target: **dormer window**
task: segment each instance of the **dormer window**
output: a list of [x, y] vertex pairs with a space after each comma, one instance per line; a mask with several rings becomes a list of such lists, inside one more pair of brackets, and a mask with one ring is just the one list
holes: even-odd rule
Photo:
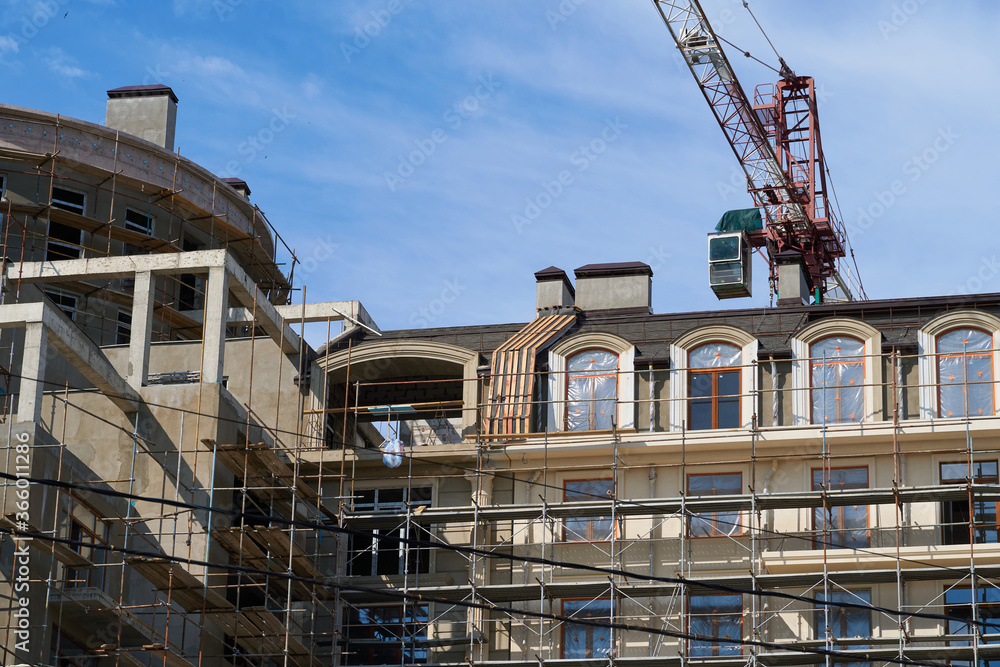
[[590, 430], [612, 430], [617, 399], [618, 379], [618, 355], [606, 350], [588, 350], [570, 357], [567, 362], [567, 390], [566, 431]]

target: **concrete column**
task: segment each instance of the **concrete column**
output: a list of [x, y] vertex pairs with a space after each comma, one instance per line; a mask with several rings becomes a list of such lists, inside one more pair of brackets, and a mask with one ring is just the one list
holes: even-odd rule
[[146, 383], [148, 376], [148, 371], [154, 298], [154, 278], [149, 271], [137, 273], [135, 277], [128, 367], [126, 379], [131, 386], [138, 390]]
[[18, 399], [17, 422], [24, 422], [39, 423], [41, 416], [41, 407], [48, 348], [47, 340], [49, 335], [42, 322], [28, 322], [25, 327], [25, 336], [22, 359], [20, 387], [20, 393]]
[[225, 335], [228, 318], [229, 277], [227, 270], [223, 267], [210, 268], [206, 288], [203, 333], [203, 364], [201, 374], [201, 383], [217, 383], [222, 381], [223, 373]]

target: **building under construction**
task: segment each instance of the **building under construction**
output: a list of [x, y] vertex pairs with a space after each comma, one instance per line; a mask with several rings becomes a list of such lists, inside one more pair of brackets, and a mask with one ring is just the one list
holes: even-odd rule
[[[991, 664], [1000, 654], [1000, 552], [997, 515], [1000, 294], [810, 305], [787, 289], [778, 307], [677, 314], [651, 313], [652, 270], [642, 263], [587, 265], [569, 275], [554, 266], [537, 273], [536, 317], [527, 323], [381, 332], [358, 301], [308, 303], [293, 274], [297, 260], [239, 181], [224, 181], [172, 151], [177, 98], [164, 86], [110, 90], [106, 126], [0, 105], [0, 163], [4, 256], [0, 349], [4, 461], [0, 563], [4, 664], [115, 666], [496, 664], [625, 665]], [[300, 337], [304, 324], [327, 323], [327, 343], [315, 351]], [[786, 276], [804, 269], [785, 261]]]

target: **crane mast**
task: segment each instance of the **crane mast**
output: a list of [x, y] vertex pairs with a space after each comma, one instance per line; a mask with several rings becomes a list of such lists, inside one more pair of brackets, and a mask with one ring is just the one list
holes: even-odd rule
[[815, 84], [812, 78], [797, 76], [782, 62], [780, 82], [757, 87], [752, 104], [740, 83], [698, 0], [652, 0], [655, 5], [731, 146], [747, 178], [748, 191], [763, 214], [763, 228], [746, 231], [750, 248], [766, 248], [772, 284], [777, 282], [776, 255], [792, 251], [801, 254], [809, 287], [820, 301], [828, 295], [853, 300], [852, 290], [839, 271], [838, 260], [846, 256], [847, 241], [845, 230], [828, 201], [827, 177], [820, 132]]

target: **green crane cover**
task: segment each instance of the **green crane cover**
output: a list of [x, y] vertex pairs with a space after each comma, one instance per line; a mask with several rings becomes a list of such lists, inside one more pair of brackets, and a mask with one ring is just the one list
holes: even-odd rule
[[732, 210], [725, 213], [714, 229], [718, 232], [732, 232], [741, 231], [750, 232], [760, 230], [763, 228], [761, 213], [759, 208], [749, 208], [751, 209]]

